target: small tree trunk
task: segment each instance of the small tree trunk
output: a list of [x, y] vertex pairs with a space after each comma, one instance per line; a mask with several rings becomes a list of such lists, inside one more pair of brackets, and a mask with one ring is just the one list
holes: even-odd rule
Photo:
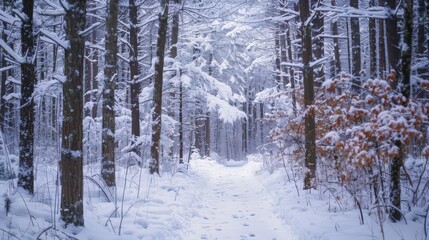
[[[378, 41], [379, 63], [379, 72], [378, 74], [380, 78], [385, 79], [386, 65], [385, 38], [385, 28], [384, 23], [385, 23], [384, 19], [379, 19], [381, 20], [378, 20], [379, 29], [378, 34]], [[385, 1], [381, 0], [380, 0], [380, 5]]]
[[61, 167], [61, 181], [62, 185], [61, 192], [61, 218], [66, 225], [71, 224], [78, 226], [84, 226], [83, 207], [83, 146], [82, 142], [83, 136], [83, 75], [84, 71], [83, 66], [84, 57], [85, 39], [80, 33], [85, 30], [86, 4], [86, 0], [67, 0], [66, 17], [66, 39], [70, 42], [70, 47], [65, 50], [65, 57], [64, 68], [66, 79], [67, 79], [63, 85], [63, 113], [62, 136]]
[[152, 116], [152, 135], [151, 156], [152, 160], [150, 164], [150, 174], [159, 173], [160, 157], [160, 142], [161, 138], [162, 118], [162, 100], [163, 78], [164, 59], [167, 34], [168, 20], [168, 6], [169, 0], [161, 0], [161, 11], [159, 15], [159, 26], [157, 44], [157, 50], [156, 52], [157, 60], [155, 64], [155, 78], [154, 85], [153, 104], [154, 104]]
[[391, 73], [392, 69], [396, 75], [396, 79], [390, 79], [390, 83], [393, 90], [396, 90], [398, 81], [401, 77], [401, 73], [399, 70], [400, 51], [399, 46], [399, 38], [397, 22], [397, 17], [395, 13], [396, 9], [396, 0], [387, 0], [388, 8], [387, 7], [386, 32], [388, 64]]

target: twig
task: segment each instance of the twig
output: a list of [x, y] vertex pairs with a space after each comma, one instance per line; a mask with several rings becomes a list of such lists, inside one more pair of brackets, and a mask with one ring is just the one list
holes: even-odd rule
[[1, 228], [0, 229], [0, 230], [4, 232], [17, 239], [21, 239], [19, 238], [15, 235], [12, 233]]

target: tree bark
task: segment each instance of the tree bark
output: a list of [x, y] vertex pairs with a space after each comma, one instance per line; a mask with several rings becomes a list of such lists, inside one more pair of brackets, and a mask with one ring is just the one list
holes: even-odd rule
[[115, 185], [115, 109], [115, 92], [117, 77], [117, 58], [118, 48], [117, 44], [118, 18], [118, 0], [110, 0], [109, 2], [106, 20], [105, 53], [104, 81], [103, 98], [103, 104], [102, 113], [103, 117], [102, 126], [102, 152], [101, 171], [101, 175], [108, 187], [114, 187]]
[[[138, 137], [140, 137], [140, 115], [139, 102], [140, 84], [136, 82], [136, 78], [139, 74], [138, 59], [137, 61], [138, 51], [138, 35], [139, 29], [137, 25], [138, 23], [138, 11], [137, 6], [135, 0], [129, 0], [130, 28], [130, 43], [131, 47], [130, 52], [130, 63], [129, 61], [130, 68], [130, 72], [131, 84], [130, 88], [131, 102], [132, 136], [132, 143], [135, 143]], [[133, 150], [138, 154], [137, 148]]]
[[[323, 38], [319, 37], [324, 33], [324, 19], [323, 14], [319, 11], [317, 11], [315, 17], [313, 21], [313, 31], [312, 36], [314, 40], [313, 43], [314, 49], [313, 54], [314, 56], [314, 60], [318, 60], [323, 58], [324, 54], [324, 42]], [[315, 70], [315, 82], [318, 88], [319, 88], [324, 81], [325, 76], [324, 71], [324, 63], [320, 64]], [[316, 8], [319, 1], [317, 0], [311, 0], [311, 5], [315, 8]]]
[[[426, 57], [424, 53], [426, 48], [425, 43], [425, 34], [426, 36], [425, 27], [425, 22], [427, 22], [428, 18], [426, 14], [426, 9], [425, 0], [419, 0], [418, 3], [418, 23], [417, 44], [417, 57], [420, 59]], [[424, 67], [420, 67], [417, 69], [419, 76], [428, 80], [429, 76], [425, 76], [426, 73], [427, 75], [428, 69]]]
[[[360, 44], [361, 46], [360, 35], [360, 27], [359, 18], [354, 17], [350, 19], [351, 23], [351, 36], [352, 46], [351, 45], [352, 52], [352, 72], [353, 76], [352, 85], [353, 83], [352, 89], [354, 89], [355, 93], [361, 92], [360, 91], [361, 81], [360, 76], [360, 72], [362, 68], [361, 65], [361, 51]], [[357, 11], [359, 8], [359, 0], [350, 0], [350, 7], [354, 7]]]
[[36, 81], [35, 66], [33, 61], [34, 53], [33, 15], [34, 0], [23, 0], [23, 12], [26, 17], [22, 19], [21, 32], [21, 46], [22, 52], [25, 62], [21, 64], [21, 88], [20, 111], [20, 126], [19, 155], [20, 159], [19, 164], [18, 185], [32, 194], [34, 193], [34, 177], [33, 168], [34, 146], [34, 124], [35, 118], [33, 94]]
[[[380, 78], [385, 79], [386, 65], [386, 56], [385, 47], [386, 49], [385, 40], [385, 25], [384, 27], [385, 20], [383, 19], [379, 19], [378, 22], [379, 27], [378, 36], [378, 41], [379, 63], [378, 61], [379, 69], [379, 73], [378, 73]], [[380, 6], [384, 6], [385, 2], [384, 0], [379, 0], [379, 4]]]
[[[377, 62], [376, 43], [376, 26], [375, 19], [373, 18], [369, 18], [368, 22], [369, 34], [369, 41], [370, 61], [370, 70], [369, 72], [370, 78], [375, 78], [377, 74], [376, 70], [377, 66]], [[370, 0], [369, 3], [369, 7], [374, 7], [375, 5], [375, 0]]]
[[69, 48], [65, 49], [65, 57], [64, 68], [66, 79], [67, 79], [63, 85], [63, 114], [62, 137], [61, 160], [61, 181], [62, 185], [61, 192], [61, 218], [66, 225], [71, 224], [78, 226], [84, 226], [83, 207], [83, 146], [82, 142], [83, 136], [83, 75], [84, 71], [83, 66], [84, 57], [85, 39], [79, 33], [85, 30], [86, 12], [86, 0], [67, 0], [67, 4], [65, 17], [66, 23], [66, 40], [69, 41]]
[[310, 16], [309, 0], [300, 0], [299, 5], [300, 9], [302, 40], [302, 51], [303, 71], [304, 93], [304, 105], [306, 110], [305, 117], [305, 165], [306, 169], [304, 183], [304, 189], [315, 188], [316, 184], [315, 180], [316, 176], [316, 169], [315, 124], [315, 117], [314, 112], [310, 107], [312, 106], [314, 99], [314, 88], [313, 69], [310, 64], [312, 57], [312, 32], [310, 23], [306, 23], [306, 22]]
[[[339, 50], [339, 39], [336, 37], [333, 38], [334, 50], [334, 63], [332, 67], [333, 69], [333, 73], [334, 73], [332, 77], [334, 77], [340, 73], [341, 71], [340, 51]], [[333, 21], [331, 26], [332, 28], [332, 33], [334, 36], [338, 36], [339, 32], [338, 31], [338, 19], [334, 21]], [[336, 0], [331, 0], [331, 2], [332, 6], [336, 6]]]
[[398, 81], [401, 77], [401, 73], [399, 70], [400, 55], [399, 42], [399, 38], [397, 22], [396, 9], [396, 0], [387, 0], [387, 6], [386, 33], [387, 47], [388, 65], [391, 73], [393, 71], [396, 76], [394, 79], [390, 79], [390, 84], [393, 90], [396, 90]]
[[150, 164], [150, 174], [159, 173], [160, 157], [160, 142], [161, 138], [162, 118], [162, 101], [163, 79], [164, 58], [167, 33], [168, 21], [168, 6], [169, 0], [161, 0], [161, 11], [159, 15], [159, 26], [157, 44], [157, 50], [156, 52], [157, 60], [155, 64], [155, 78], [154, 85], [153, 104], [154, 104], [152, 116], [152, 135], [151, 156], [152, 160]]

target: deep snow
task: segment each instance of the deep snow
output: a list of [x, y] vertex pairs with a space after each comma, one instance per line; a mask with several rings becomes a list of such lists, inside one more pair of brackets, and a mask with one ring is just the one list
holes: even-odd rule
[[[250, 156], [248, 162], [234, 162], [233, 166], [226, 166], [211, 160], [192, 160], [188, 170], [174, 174], [164, 173], [162, 177], [148, 175], [145, 169], [140, 176], [140, 169], [137, 165], [131, 166], [127, 169], [118, 168], [117, 175], [116, 203], [107, 201], [94, 182], [85, 179], [85, 228], [63, 228], [59, 220], [58, 199], [55, 194], [59, 192], [55, 185], [56, 171], [54, 164], [38, 166], [38, 186], [36, 195], [32, 197], [20, 192], [14, 192], [8, 182], [0, 182], [0, 194], [7, 194], [12, 201], [11, 210], [6, 217], [3, 200], [0, 212], [0, 239], [42, 239], [75, 239], [113, 240], [128, 239], [191, 240], [210, 239], [307, 240], [365, 240], [382, 239], [376, 215], [366, 210], [364, 214], [365, 224], [359, 224], [359, 213], [353, 205], [342, 206], [343, 211], [328, 192], [314, 191], [303, 191], [299, 180], [298, 183], [299, 196], [293, 181], [287, 181], [284, 169], [280, 169], [271, 174], [262, 168], [262, 156]], [[387, 220], [383, 224], [386, 240], [425, 240], [423, 224], [414, 222], [408, 219], [408, 225], [403, 222], [393, 224]], [[100, 171], [96, 165], [85, 167], [85, 176], [95, 176]]]

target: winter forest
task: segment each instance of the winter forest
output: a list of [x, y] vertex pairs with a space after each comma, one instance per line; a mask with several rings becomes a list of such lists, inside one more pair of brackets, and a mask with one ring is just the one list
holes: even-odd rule
[[374, 239], [427, 240], [429, 234], [429, 0], [64, 0], [0, 0], [0, 239], [182, 239], [186, 240], [239, 239], [313, 240]]

